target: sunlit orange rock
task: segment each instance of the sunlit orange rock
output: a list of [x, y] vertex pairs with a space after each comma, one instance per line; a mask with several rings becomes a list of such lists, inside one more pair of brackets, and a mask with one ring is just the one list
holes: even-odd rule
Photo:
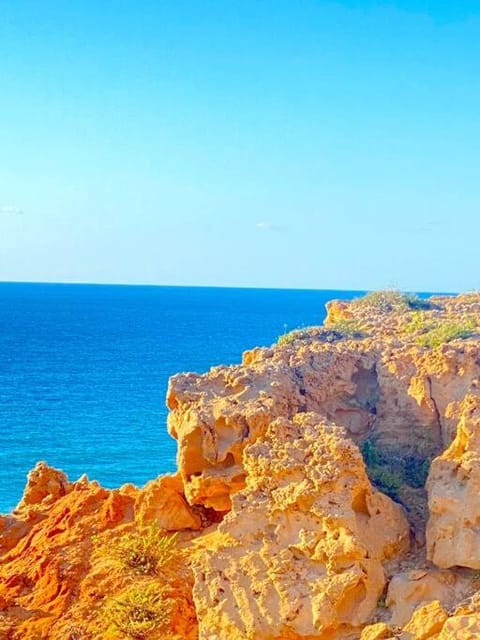
[[359, 450], [346, 436], [344, 429], [324, 422], [320, 416], [311, 413], [296, 415], [293, 420], [279, 419], [271, 423], [263, 436], [245, 450], [246, 487], [234, 495], [232, 511], [214, 533], [197, 541], [203, 550], [196, 561], [194, 595], [201, 639], [224, 637], [233, 640], [244, 638], [331, 638], [366, 623], [374, 610], [385, 583], [382, 561], [396, 556], [408, 549], [408, 524], [400, 506], [373, 490], [368, 480]]
[[202, 519], [187, 503], [184, 496], [183, 485], [179, 476], [165, 476], [154, 481], [150, 481], [138, 495], [135, 505], [136, 518], [141, 522], [154, 523], [161, 529], [168, 531], [176, 531], [188, 529], [196, 530], [202, 528]]
[[426, 534], [429, 559], [439, 567], [463, 566], [480, 569], [480, 396], [468, 395], [463, 403], [461, 417], [457, 430], [456, 438], [445, 452], [433, 461], [427, 484], [430, 514]]
[[31, 506], [38, 506], [43, 503], [50, 504], [66, 494], [71, 488], [66, 476], [63, 472], [50, 467], [44, 462], [38, 462], [34, 469], [29, 473], [27, 482], [22, 499], [17, 507], [16, 511], [20, 512], [24, 509]]
[[455, 616], [448, 619], [443, 626], [443, 628], [435, 640], [478, 640], [480, 637], [480, 614]]
[[406, 572], [398, 572], [390, 581], [386, 600], [391, 612], [391, 624], [401, 626], [406, 624], [417, 609], [426, 604], [438, 601], [444, 609], [451, 609], [456, 603], [461, 601], [471, 590], [471, 580], [466, 576], [449, 571], [441, 571], [433, 569], [416, 569]]
[[347, 302], [339, 300], [331, 300], [326, 305], [327, 315], [324, 323], [326, 327], [334, 325], [339, 322], [352, 319], [354, 317], [354, 313], [351, 309], [351, 305]]
[[427, 640], [437, 635], [442, 629], [448, 617], [447, 613], [438, 600], [435, 600], [416, 609], [408, 623], [404, 626], [403, 630], [405, 638], [413, 640]]
[[392, 638], [393, 631], [390, 626], [383, 622], [379, 622], [365, 627], [364, 628], [361, 633], [360, 640], [387, 640]]

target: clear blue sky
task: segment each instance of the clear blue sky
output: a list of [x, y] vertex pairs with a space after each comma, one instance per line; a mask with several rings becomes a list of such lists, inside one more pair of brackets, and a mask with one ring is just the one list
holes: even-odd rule
[[0, 280], [70, 281], [362, 289], [383, 287], [450, 291], [480, 288], [480, 6], [477, 1], [415, 0], [324, 2], [320, 0], [41, 0], [0, 2]]

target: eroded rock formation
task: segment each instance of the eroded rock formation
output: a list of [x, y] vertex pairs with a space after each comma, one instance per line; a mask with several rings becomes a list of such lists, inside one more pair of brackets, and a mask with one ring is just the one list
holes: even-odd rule
[[429, 498], [429, 517], [426, 535], [429, 559], [437, 566], [446, 568], [460, 566], [480, 569], [480, 396], [468, 395], [460, 405], [459, 411], [461, 415], [454, 441], [442, 454], [433, 461], [427, 483]]
[[345, 632], [366, 623], [374, 611], [385, 584], [382, 560], [397, 556], [406, 550], [409, 544], [408, 524], [400, 506], [371, 488], [359, 449], [347, 438], [343, 428], [327, 423], [318, 414], [302, 413], [292, 419], [280, 418], [272, 422], [264, 434], [244, 451], [246, 487], [234, 495], [232, 509], [215, 533], [197, 543], [205, 546], [196, 563], [194, 596], [200, 624], [200, 638], [227, 637], [232, 639], [302, 637], [335, 638], [339, 630]]

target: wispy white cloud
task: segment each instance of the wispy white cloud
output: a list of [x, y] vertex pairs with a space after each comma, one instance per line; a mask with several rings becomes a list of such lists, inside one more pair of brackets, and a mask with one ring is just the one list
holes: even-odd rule
[[256, 226], [256, 228], [260, 230], [271, 231], [284, 231], [286, 227], [269, 222], [264, 221], [260, 222], [257, 222], [255, 226]]
[[406, 226], [399, 227], [399, 232], [410, 235], [429, 235], [437, 232], [441, 230], [444, 231], [447, 226], [444, 221], [430, 220], [426, 220]]
[[0, 205], [0, 215], [24, 215], [24, 211], [21, 209], [17, 207], [10, 205]]

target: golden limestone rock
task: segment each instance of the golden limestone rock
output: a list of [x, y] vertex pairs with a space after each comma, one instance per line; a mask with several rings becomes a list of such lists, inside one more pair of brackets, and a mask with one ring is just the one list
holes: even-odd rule
[[181, 374], [170, 378], [167, 400], [169, 408], [168, 429], [178, 441], [177, 462], [188, 502], [226, 513], [231, 507], [231, 496], [246, 484], [242, 459], [243, 449], [259, 437], [271, 421], [278, 417], [294, 418], [295, 413], [313, 411], [346, 428], [350, 437], [360, 443], [373, 437], [379, 447], [386, 448], [395, 456], [414, 456], [428, 460], [450, 444], [454, 436], [457, 406], [468, 393], [478, 392], [480, 373], [476, 340], [449, 340], [433, 348], [439, 330], [462, 331], [453, 323], [459, 308], [462, 314], [472, 306], [459, 299], [440, 298], [430, 310], [416, 311], [407, 306], [392, 310], [383, 302], [377, 307], [341, 303], [355, 326], [331, 320], [328, 326], [296, 331], [281, 337], [276, 348], [250, 350], [245, 353], [242, 366], [214, 367], [207, 375]]
[[178, 475], [161, 477], [148, 483], [138, 495], [135, 504], [136, 519], [140, 522], [149, 523], [154, 523], [161, 529], [168, 531], [193, 530], [202, 529], [202, 521], [200, 515], [196, 514], [186, 501], [181, 480]]
[[38, 462], [34, 469], [29, 472], [27, 482], [22, 499], [17, 507], [16, 511], [20, 512], [34, 505], [37, 506], [43, 503], [52, 503], [60, 497], [65, 495], [71, 488], [64, 473], [49, 466], [44, 462]]
[[392, 636], [393, 632], [390, 626], [383, 622], [379, 622], [371, 625], [366, 626], [362, 631], [360, 638], [360, 640], [389, 640]]
[[447, 613], [438, 600], [435, 600], [416, 609], [408, 623], [404, 626], [402, 635], [405, 640], [427, 640], [437, 635], [442, 629], [448, 617]]
[[441, 631], [435, 640], [478, 640], [480, 637], [480, 615], [476, 614], [477, 615], [469, 615], [455, 616], [447, 620], [443, 626]]
[[326, 305], [327, 316], [324, 322], [325, 326], [331, 326], [335, 327], [339, 322], [347, 321], [353, 319], [354, 315], [350, 308], [351, 305], [347, 302], [339, 300], [331, 300]]
[[231, 506], [231, 495], [245, 485], [245, 472], [242, 461], [243, 449], [263, 433], [270, 422], [280, 416], [291, 418], [298, 412], [313, 411], [346, 428], [352, 438], [359, 441], [369, 436], [375, 427], [375, 436], [379, 442], [391, 447], [412, 449], [422, 447], [422, 454], [441, 450], [441, 428], [436, 407], [430, 400], [428, 384], [422, 386], [422, 396], [410, 392], [411, 380], [416, 376], [423, 381], [426, 374], [421, 373], [421, 354], [418, 348], [407, 351], [390, 349], [377, 354], [370, 342], [340, 342], [332, 344], [308, 340], [297, 348], [295, 342], [273, 352], [267, 350], [261, 359], [252, 364], [234, 367], [217, 367], [205, 376], [190, 374], [174, 376], [170, 381], [168, 396], [170, 411], [168, 422], [170, 432], [178, 441], [178, 466], [189, 504], [201, 504], [219, 511], [228, 511]]
[[458, 424], [456, 437], [444, 453], [433, 461], [427, 483], [429, 510], [430, 514], [426, 532], [428, 556], [433, 563], [440, 567], [464, 566], [476, 569], [480, 567], [480, 396], [468, 395], [462, 404], [461, 417]]
[[433, 569], [418, 569], [405, 572], [400, 572], [393, 576], [388, 587], [386, 603], [391, 613], [391, 624], [398, 626], [405, 625], [419, 606], [438, 600], [443, 607], [450, 609], [458, 602], [464, 599], [471, 591], [471, 581], [468, 576], [463, 576], [451, 571], [441, 571]]
[[233, 507], [216, 532], [196, 542], [201, 550], [194, 566], [195, 579], [194, 594], [201, 639], [226, 638], [230, 640], [265, 638], [343, 638], [369, 620], [386, 582], [381, 562], [402, 552], [408, 547], [408, 524], [400, 506], [371, 488], [359, 450], [346, 436], [345, 430], [329, 423], [316, 414], [296, 414], [292, 421], [282, 418], [272, 422], [261, 437], [243, 452], [247, 486], [233, 496]]

